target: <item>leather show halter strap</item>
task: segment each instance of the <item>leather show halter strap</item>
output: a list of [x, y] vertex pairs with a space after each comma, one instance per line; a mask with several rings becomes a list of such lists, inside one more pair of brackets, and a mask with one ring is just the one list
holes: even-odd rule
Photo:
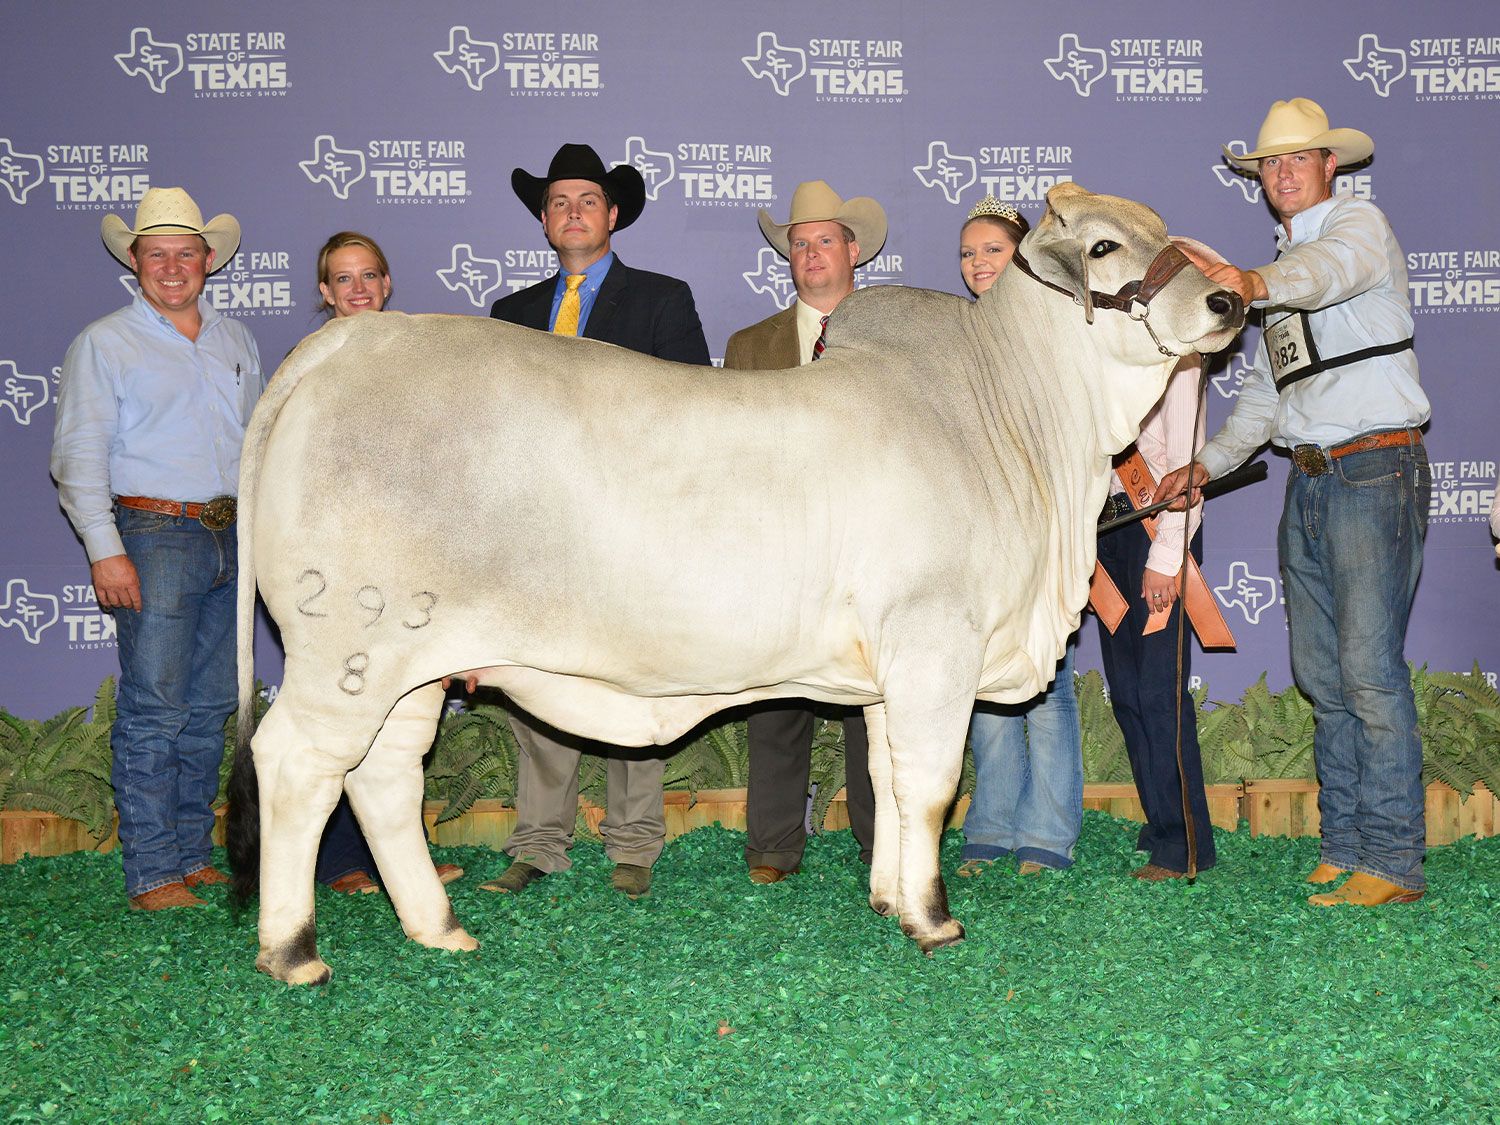
[[[1236, 648], [1233, 635], [1195, 559], [1187, 553], [1185, 583], [1181, 599], [1189, 621], [1204, 648]], [[1097, 561], [1090, 588], [1090, 605], [1113, 634], [1128, 611], [1128, 603], [1101, 563]], [[1117, 462], [1116, 469], [1130, 503], [1138, 509], [1149, 503], [1156, 489], [1156, 481], [1139, 452], [1132, 447], [1131, 452]], [[1166, 627], [1169, 614], [1153, 614], [1143, 630], [1146, 636]], [[1157, 520], [1149, 517], [1142, 522], [1147, 534], [1154, 541], [1157, 531]]]
[[1038, 275], [1017, 246], [1010, 259], [1027, 275], [1046, 287], [1063, 294], [1086, 308], [1102, 308], [1122, 312], [1145, 326], [1159, 352], [1165, 356], [1176, 358], [1181, 355], [1163, 346], [1148, 321], [1148, 305], [1182, 269], [1191, 264], [1186, 254], [1174, 244], [1169, 243], [1154, 258], [1141, 279], [1127, 282], [1114, 295], [1091, 289], [1082, 297]]

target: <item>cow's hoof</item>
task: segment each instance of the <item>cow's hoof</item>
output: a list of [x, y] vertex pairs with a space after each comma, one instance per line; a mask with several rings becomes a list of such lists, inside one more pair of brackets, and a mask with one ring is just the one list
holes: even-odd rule
[[431, 938], [424, 936], [414, 936], [413, 940], [429, 948], [458, 952], [472, 951], [479, 949], [479, 943], [460, 926]]
[[893, 917], [898, 913], [894, 902], [882, 896], [872, 895], [869, 901], [871, 908], [878, 914], [884, 917]]
[[299, 962], [294, 965], [281, 962], [268, 953], [263, 952], [257, 957], [256, 968], [289, 985], [324, 985], [331, 979], [332, 973], [331, 968], [319, 958]]
[[919, 948], [925, 954], [930, 956], [938, 949], [961, 942], [965, 937], [965, 930], [961, 923], [951, 919], [948, 923], [929, 934], [915, 937]]

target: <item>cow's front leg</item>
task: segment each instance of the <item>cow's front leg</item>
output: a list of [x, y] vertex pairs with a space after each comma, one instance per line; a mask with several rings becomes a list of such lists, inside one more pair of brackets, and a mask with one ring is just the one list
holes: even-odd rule
[[897, 906], [903, 931], [926, 953], [963, 939], [965, 929], [950, 913], [939, 863], [940, 836], [961, 775], [964, 739], [973, 702], [973, 688], [936, 698], [932, 690], [939, 685], [928, 682], [904, 687], [888, 682], [886, 693], [886, 732], [891, 764], [891, 786], [898, 813], [899, 835]]
[[408, 936], [423, 945], [449, 950], [474, 950], [479, 944], [460, 926], [428, 853], [421, 815], [423, 796], [422, 757], [432, 744], [445, 693], [435, 682], [403, 696], [390, 713], [362, 763], [345, 778], [345, 788], [359, 824], [379, 867], [380, 879]]
[[345, 765], [340, 765], [304, 733], [315, 728], [298, 710], [294, 692], [285, 687], [253, 737], [252, 745], [260, 794], [261, 853], [257, 969], [289, 984], [322, 984], [331, 978], [331, 968], [318, 957], [315, 932], [314, 879], [316, 856], [323, 829], [341, 791]]
[[886, 711], [883, 703], [864, 708], [869, 748], [868, 756], [869, 770], [875, 798], [875, 829], [870, 878], [870, 907], [883, 916], [889, 917], [898, 914], [898, 879], [900, 852], [899, 818], [892, 787], [891, 752], [886, 730]]

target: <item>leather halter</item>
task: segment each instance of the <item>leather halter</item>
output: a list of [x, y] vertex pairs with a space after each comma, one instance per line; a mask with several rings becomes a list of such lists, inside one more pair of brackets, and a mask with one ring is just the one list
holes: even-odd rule
[[1152, 261], [1141, 279], [1128, 282], [1113, 295], [1090, 289], [1084, 298], [1039, 276], [1017, 246], [1010, 259], [1028, 276], [1049, 288], [1070, 297], [1076, 304], [1120, 311], [1144, 325], [1160, 353], [1175, 358], [1182, 354], [1173, 352], [1163, 346], [1148, 322], [1148, 305], [1183, 268], [1191, 264], [1186, 254], [1174, 244], [1168, 243]]

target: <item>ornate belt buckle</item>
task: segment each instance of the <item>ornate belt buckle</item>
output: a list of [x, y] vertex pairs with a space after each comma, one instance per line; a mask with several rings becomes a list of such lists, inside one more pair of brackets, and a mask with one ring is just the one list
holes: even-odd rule
[[224, 530], [235, 523], [237, 516], [237, 499], [231, 496], [220, 496], [212, 499], [203, 505], [199, 514], [199, 522], [207, 529], [213, 531]]
[[1295, 464], [1304, 475], [1311, 477], [1322, 476], [1331, 469], [1327, 457], [1320, 447], [1310, 444], [1299, 444], [1292, 449], [1292, 457]]

